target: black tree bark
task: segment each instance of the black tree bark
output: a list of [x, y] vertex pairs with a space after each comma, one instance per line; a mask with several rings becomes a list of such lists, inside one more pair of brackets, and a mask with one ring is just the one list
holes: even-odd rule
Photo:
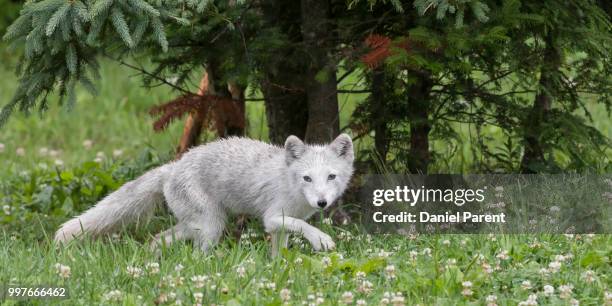
[[308, 123], [306, 133], [306, 141], [312, 143], [322, 143], [332, 141], [339, 133], [339, 117], [337, 93], [336, 63], [330, 54], [333, 50], [334, 44], [333, 27], [330, 16], [330, 2], [323, 0], [301, 0], [302, 32], [304, 40], [304, 48], [309, 63], [304, 74], [306, 78], [305, 82], [308, 102]]
[[386, 158], [388, 151], [389, 144], [387, 120], [388, 120], [387, 111], [388, 105], [388, 99], [386, 96], [387, 84], [386, 73], [383, 66], [372, 71], [371, 88], [371, 94], [370, 98], [373, 130], [375, 131], [374, 141], [376, 157], [382, 165], [386, 164]]
[[304, 56], [300, 53], [299, 46], [303, 42], [301, 30], [301, 13], [300, 6], [292, 2], [267, 0], [261, 2], [263, 16], [266, 22], [273, 26], [279, 27], [281, 32], [288, 40], [286, 45], [280, 50], [276, 50], [276, 60], [265, 67], [264, 73], [265, 77], [261, 84], [263, 94], [265, 102], [266, 114], [269, 130], [269, 138], [272, 143], [283, 144], [289, 135], [295, 135], [301, 139], [305, 139], [308, 116], [307, 96], [303, 76], [305, 69]]
[[431, 124], [429, 118], [430, 94], [433, 84], [431, 77], [428, 72], [413, 71], [408, 72], [416, 77], [416, 82], [410, 86], [408, 94], [409, 101], [408, 106], [410, 126], [410, 146], [408, 168], [411, 173], [418, 173], [427, 174], [428, 168], [430, 162], [429, 139], [429, 133], [431, 129]]
[[538, 92], [535, 97], [533, 106], [526, 120], [523, 124], [524, 132], [524, 153], [521, 162], [521, 173], [534, 173], [544, 168], [546, 162], [544, 154], [545, 150], [542, 137], [545, 123], [552, 107], [553, 99], [553, 93], [555, 89], [554, 75], [558, 70], [561, 64], [561, 55], [556, 47], [553, 33], [549, 33], [545, 38], [546, 45], [543, 57], [543, 62], [538, 87]]

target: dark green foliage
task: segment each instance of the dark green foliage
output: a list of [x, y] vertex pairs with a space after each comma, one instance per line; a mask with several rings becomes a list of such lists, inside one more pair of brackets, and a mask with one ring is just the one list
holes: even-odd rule
[[[371, 81], [371, 69], [381, 64], [386, 76], [384, 88], [357, 108], [350, 126], [362, 137], [377, 133], [374, 150], [364, 149], [362, 159], [372, 161], [372, 152], [384, 149], [384, 168], [394, 171], [445, 172], [444, 160], [458, 152], [468, 140], [472, 158], [462, 170], [478, 172], [511, 171], [535, 172], [582, 171], [609, 171], [610, 139], [592, 127], [588, 103], [601, 103], [611, 112], [610, 54], [612, 42], [609, 8], [599, 2], [550, 0], [537, 2], [515, 0], [493, 1], [474, 0], [358, 1], [331, 4], [331, 35], [320, 44], [326, 46], [323, 55], [346, 70], [355, 71]], [[82, 1], [45, 0], [28, 2], [3, 37], [24, 49], [19, 71], [20, 84], [13, 99], [0, 111], [0, 127], [15, 109], [27, 112], [34, 108], [45, 111], [49, 93], [56, 91], [69, 107], [75, 100], [75, 86], [83, 86], [94, 94], [99, 56], [106, 56], [122, 61], [143, 55], [153, 60], [154, 70], [141, 72], [146, 86], [169, 85], [185, 94], [194, 87], [193, 76], [205, 66], [214, 70], [215, 82], [231, 82], [254, 91], [260, 89], [283, 69], [297, 75], [287, 92], [304, 90], [304, 70], [315, 62], [304, 44], [302, 21], [271, 21], [265, 9], [283, 7], [272, 1], [257, 3], [246, 2], [110, 0]], [[390, 41], [379, 62], [363, 64], [364, 40], [374, 33]], [[506, 139], [500, 142], [489, 138], [485, 131], [492, 126], [499, 128]], [[470, 140], [462, 139], [458, 129], [468, 125]], [[324, 73], [313, 73], [319, 83], [329, 77]], [[307, 93], [286, 100], [296, 105]], [[293, 7], [295, 18], [300, 19], [300, 7]], [[442, 141], [446, 146], [444, 150], [433, 148]], [[387, 111], [381, 112], [377, 104], [383, 103]]]
[[[163, 51], [167, 50], [168, 44], [162, 20], [172, 23], [178, 20], [172, 13], [177, 10], [176, 4], [166, 3], [154, 6], [142, 0], [120, 1], [105, 0], [97, 1], [79, 1], [46, 0], [26, 2], [19, 16], [4, 34], [4, 40], [25, 46], [19, 71], [20, 83], [14, 98], [5, 105], [0, 113], [0, 125], [4, 124], [16, 107], [25, 112], [36, 106], [43, 112], [47, 106], [46, 96], [54, 90], [58, 91], [62, 100], [67, 96], [69, 106], [74, 100], [74, 86], [80, 82], [93, 92], [93, 84], [90, 80], [98, 74], [97, 56], [104, 54], [118, 53], [156, 45], [161, 47]], [[145, 31], [149, 25], [152, 31]]]
[[3, 213], [0, 217], [0, 228], [7, 225], [36, 230], [36, 228], [26, 225], [42, 220], [41, 224], [45, 224], [51, 228], [57, 225], [57, 221], [67, 216], [83, 211], [126, 182], [135, 178], [147, 170], [161, 164], [160, 158], [149, 151], [144, 151], [135, 161], [127, 163], [102, 164], [94, 162], [86, 162], [79, 166], [70, 169], [58, 168], [51, 166], [39, 166], [12, 176], [8, 179], [0, 182], [0, 205], [5, 211], [9, 210], [10, 214]]
[[[424, 73], [430, 75], [434, 83], [426, 97], [427, 120], [431, 126], [428, 137], [448, 144], [447, 150], [430, 152], [438, 168], [466, 141], [458, 136], [457, 123], [468, 124], [470, 128], [470, 146], [475, 163], [465, 170], [478, 172], [511, 171], [524, 171], [525, 162], [520, 158], [533, 144], [523, 141], [529, 136], [541, 150], [542, 158], [529, 163], [532, 172], [585, 171], [609, 172], [610, 139], [591, 126], [587, 103], [602, 103], [610, 110], [610, 76], [611, 35], [610, 18], [595, 4], [589, 1], [568, 2], [564, 1], [523, 2], [516, 0], [508, 0], [500, 3], [488, 2], [482, 8], [460, 17], [464, 27], [451, 18], [440, 18], [458, 12], [455, 1], [415, 1], [416, 13], [404, 12], [401, 19], [381, 14], [385, 24], [378, 33], [391, 37], [394, 41], [408, 43], [408, 51], [399, 49], [385, 59], [385, 70], [398, 81], [394, 91], [388, 91], [389, 108], [388, 139], [391, 157], [387, 168], [397, 172], [405, 171], [408, 162], [422, 157], [409, 154], [408, 140], [413, 136], [406, 124], [414, 125], [416, 118], [411, 117], [408, 106], [423, 99], [411, 100], [411, 93]], [[375, 116], [366, 110], [373, 108], [365, 105], [355, 113], [354, 121], [363, 130], [364, 125], [374, 129]], [[496, 126], [502, 129], [508, 139], [502, 147], [481, 132], [488, 126]], [[544, 114], [534, 115], [534, 102], [543, 97], [551, 101], [551, 109]], [[547, 48], [558, 53], [557, 65], [550, 61], [555, 59], [545, 55]], [[486, 12], [486, 19], [475, 12]], [[443, 166], [433, 171], [446, 171]], [[545, 41], [551, 35], [555, 36], [553, 40]]]

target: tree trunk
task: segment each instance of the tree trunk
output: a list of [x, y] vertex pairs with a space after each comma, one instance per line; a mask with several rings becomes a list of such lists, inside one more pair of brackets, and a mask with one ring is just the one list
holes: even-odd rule
[[374, 142], [376, 157], [382, 165], [386, 165], [386, 156], [388, 152], [389, 141], [388, 138], [387, 114], [388, 100], [386, 96], [386, 90], [388, 89], [387, 82], [387, 76], [383, 66], [372, 71], [370, 104], [372, 108], [371, 112], [373, 123], [373, 129], [375, 133]]
[[[179, 144], [177, 148], [175, 158], [178, 159], [190, 148], [198, 144], [201, 133], [205, 120], [205, 118], [203, 114], [199, 112], [190, 113], [186, 119], [184, 126], [182, 135], [180, 139]], [[205, 71], [200, 83], [198, 93], [200, 95], [204, 95], [208, 93], [209, 85], [209, 76]]]
[[333, 29], [330, 16], [330, 2], [321, 0], [301, 0], [302, 32], [304, 40], [304, 49], [310, 61], [304, 74], [306, 78], [306, 91], [308, 98], [308, 123], [306, 133], [306, 141], [312, 143], [324, 143], [333, 140], [339, 133], [339, 117], [337, 93], [336, 63], [330, 54], [334, 48]]
[[411, 173], [416, 173], [427, 174], [430, 161], [429, 142], [429, 133], [431, 129], [431, 125], [429, 119], [430, 92], [433, 85], [430, 75], [426, 72], [410, 71], [411, 75], [415, 75], [417, 80], [408, 90], [408, 97], [409, 101], [408, 105], [410, 125], [410, 144], [408, 168]]
[[546, 121], [552, 107], [554, 97], [551, 93], [555, 87], [554, 75], [558, 70], [561, 64], [561, 56], [555, 45], [554, 35], [549, 32], [545, 38], [546, 47], [544, 53], [543, 60], [538, 87], [538, 92], [535, 97], [533, 106], [523, 125], [524, 131], [524, 153], [521, 162], [521, 173], [534, 173], [539, 172], [544, 169], [546, 160], [544, 154], [545, 149], [542, 143], [542, 135]]
[[266, 22], [272, 26], [279, 27], [281, 32], [287, 38], [287, 43], [283, 47], [273, 51], [277, 54], [264, 69], [265, 78], [261, 84], [264, 100], [269, 131], [269, 138], [272, 143], [283, 145], [288, 135], [295, 135], [301, 139], [305, 139], [308, 116], [307, 96], [304, 81], [305, 61], [299, 45], [303, 43], [300, 20], [301, 16], [300, 6], [288, 1], [265, 0], [261, 2], [262, 12]]
[[231, 125], [227, 127], [226, 136], [244, 136], [246, 133], [246, 113], [245, 96], [244, 91], [245, 93], [245, 88], [241, 86], [234, 82], [228, 82], [228, 89], [233, 100], [237, 105], [238, 110], [238, 115], [244, 120], [245, 124], [244, 126], [239, 126]]
[[[305, 92], [297, 92], [279, 87], [287, 84], [288, 79], [282, 80], [283, 78], [279, 76], [268, 75], [268, 83], [262, 86], [265, 103], [266, 115], [269, 131], [269, 138], [272, 143], [279, 144], [283, 144], [289, 135], [295, 135], [301, 139], [305, 139], [307, 122], [308, 122], [307, 101]], [[295, 73], [294, 75], [287, 78], [295, 77]]]

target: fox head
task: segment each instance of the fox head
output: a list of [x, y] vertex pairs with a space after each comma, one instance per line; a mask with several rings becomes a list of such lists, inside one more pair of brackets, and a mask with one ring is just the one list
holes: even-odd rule
[[340, 134], [332, 143], [325, 145], [306, 145], [297, 136], [289, 136], [285, 143], [285, 155], [290, 177], [294, 186], [299, 186], [300, 191], [303, 195], [310, 206], [319, 209], [324, 209], [328, 207], [340, 197], [346, 188], [353, 172], [353, 166], [354, 156], [352, 140], [347, 134]]

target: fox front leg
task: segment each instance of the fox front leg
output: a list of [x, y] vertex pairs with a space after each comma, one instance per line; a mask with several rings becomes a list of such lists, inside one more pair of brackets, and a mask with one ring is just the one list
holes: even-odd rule
[[267, 232], [272, 233], [286, 231], [297, 233], [301, 233], [310, 243], [316, 251], [329, 250], [335, 249], [335, 244], [332, 238], [317, 228], [300, 219], [284, 216], [272, 216], [264, 219], [264, 225]]

